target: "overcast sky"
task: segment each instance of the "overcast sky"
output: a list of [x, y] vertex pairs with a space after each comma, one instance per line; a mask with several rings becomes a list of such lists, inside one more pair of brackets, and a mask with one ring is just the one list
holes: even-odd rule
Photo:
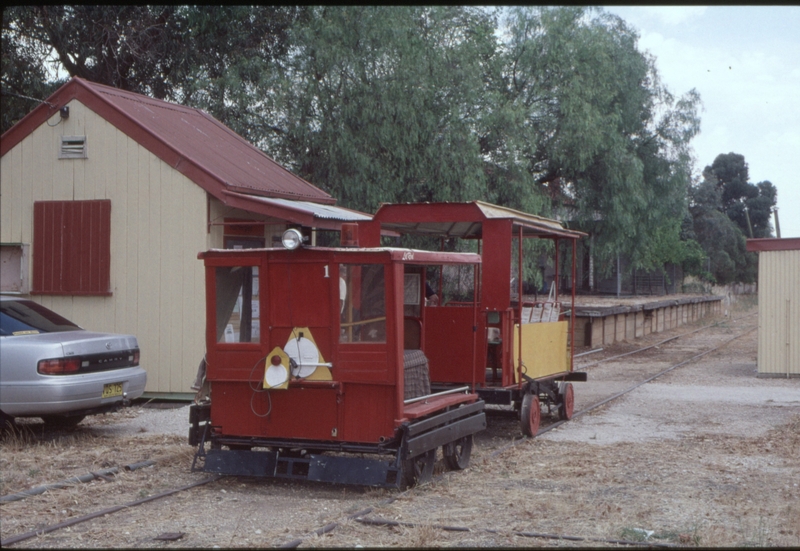
[[659, 7], [607, 6], [606, 10], [620, 16], [640, 33], [639, 49], [654, 54], [659, 75], [672, 94], [678, 97], [695, 87], [703, 102], [701, 133], [692, 141], [696, 157], [695, 169], [698, 174], [720, 154], [733, 152], [743, 155], [749, 167], [750, 182], [771, 181], [777, 188], [781, 237], [800, 237], [800, 6], [669, 6]]

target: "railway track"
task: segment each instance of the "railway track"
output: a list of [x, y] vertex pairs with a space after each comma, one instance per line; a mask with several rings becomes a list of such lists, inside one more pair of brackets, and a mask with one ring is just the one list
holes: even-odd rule
[[[646, 374], [643, 379], [631, 383], [621, 390], [574, 411], [573, 419], [583, 416], [678, 368], [693, 362], [720, 349], [757, 329], [757, 325], [745, 322], [755, 314], [749, 314], [744, 316], [711, 324], [623, 353], [577, 363], [576, 370], [587, 370], [609, 362], [655, 350], [664, 355], [680, 356], [680, 360], [652, 373]], [[63, 529], [104, 516], [127, 510], [133, 507], [153, 503], [170, 496], [216, 482], [220, 477], [215, 476], [117, 506], [110, 507], [34, 530], [6, 537], [0, 541], [0, 546], [8, 547], [35, 537]], [[509, 412], [491, 411], [489, 428], [476, 439], [476, 447], [473, 453], [473, 461], [485, 458], [492, 461], [505, 451], [531, 440], [523, 437], [508, 437], [519, 432], [516, 420]], [[416, 526], [414, 523], [402, 523], [369, 517], [376, 509], [412, 494], [416, 490], [413, 488], [376, 501], [373, 505], [343, 516], [291, 541], [276, 542], [277, 546], [287, 548], [297, 547], [310, 538], [331, 532], [343, 523], [349, 521], [357, 521], [366, 526], [381, 527], [396, 525]], [[723, 323], [736, 326], [736, 334], [710, 347], [675, 352], [667, 346], [672, 343]], [[520, 532], [513, 535], [521, 537], [555, 539], [624, 545], [642, 545], [642, 542], [581, 537], [564, 534], [544, 534]], [[549, 417], [544, 417], [537, 436], [560, 427], [567, 421], [546, 422]], [[474, 529], [458, 526], [438, 526], [440, 530], [467, 531]], [[450, 476], [459, 476], [457, 472], [446, 472], [434, 475], [434, 482]], [[672, 546], [669, 544], [656, 544], [648, 541], [647, 546]]]

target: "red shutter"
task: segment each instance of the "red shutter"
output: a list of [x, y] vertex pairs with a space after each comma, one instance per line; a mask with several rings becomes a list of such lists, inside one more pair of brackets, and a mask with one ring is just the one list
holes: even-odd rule
[[32, 294], [83, 295], [110, 295], [110, 221], [111, 203], [109, 199], [88, 201], [50, 201], [34, 203], [34, 233], [32, 259], [33, 263]]

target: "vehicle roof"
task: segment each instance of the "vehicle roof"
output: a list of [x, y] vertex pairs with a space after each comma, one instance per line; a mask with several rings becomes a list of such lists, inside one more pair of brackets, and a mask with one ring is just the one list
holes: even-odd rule
[[524, 237], [566, 238], [577, 239], [587, 235], [583, 232], [567, 229], [560, 221], [527, 213], [506, 207], [480, 201], [462, 202], [382, 204], [372, 219], [380, 222], [382, 228], [392, 230], [402, 234], [421, 234], [438, 236], [445, 238], [456, 237], [468, 239], [482, 238], [483, 221], [505, 219], [512, 221], [512, 231], [516, 234], [521, 228]]
[[351, 248], [305, 247], [299, 250], [291, 251], [281, 248], [251, 249], [211, 249], [198, 254], [198, 259], [250, 256], [256, 256], [264, 254], [284, 254], [288, 255], [297, 254], [305, 256], [328, 253], [341, 258], [360, 255], [388, 256], [391, 261], [412, 264], [481, 264], [481, 256], [476, 253], [429, 251], [414, 249], [390, 247], [362, 248]]

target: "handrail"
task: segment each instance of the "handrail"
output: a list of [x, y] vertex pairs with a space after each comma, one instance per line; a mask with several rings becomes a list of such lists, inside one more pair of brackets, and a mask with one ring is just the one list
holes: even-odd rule
[[453, 394], [459, 392], [468, 391], [470, 387], [469, 386], [461, 387], [440, 392], [404, 400], [404, 405], [406, 405], [430, 398], [449, 394]]

